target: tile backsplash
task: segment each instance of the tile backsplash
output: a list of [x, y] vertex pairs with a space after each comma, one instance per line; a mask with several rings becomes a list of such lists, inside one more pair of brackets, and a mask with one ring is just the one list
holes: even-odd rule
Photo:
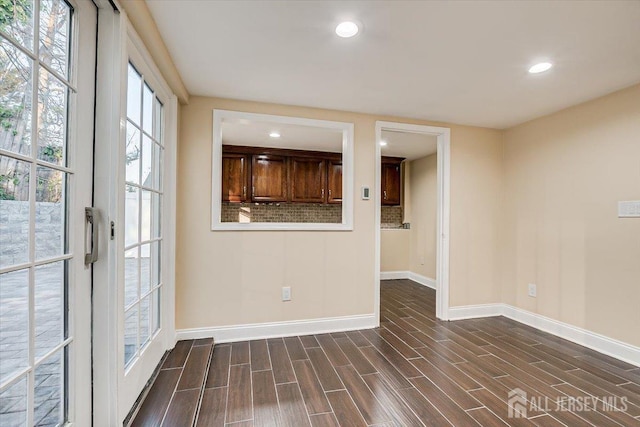
[[381, 228], [402, 228], [403, 220], [403, 212], [401, 206], [381, 206]]
[[342, 205], [334, 204], [292, 203], [234, 203], [222, 202], [221, 222], [248, 222], [271, 223], [275, 222], [292, 223], [342, 223]]

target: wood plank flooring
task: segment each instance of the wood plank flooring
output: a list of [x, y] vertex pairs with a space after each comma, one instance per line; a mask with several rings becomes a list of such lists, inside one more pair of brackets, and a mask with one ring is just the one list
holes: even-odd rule
[[[181, 341], [167, 358], [156, 380], [133, 422], [134, 426], [200, 427], [227, 426], [290, 426], [294, 427], [361, 426], [640, 426], [640, 370], [634, 366], [502, 317], [446, 322], [435, 319], [435, 292], [407, 280], [382, 281], [381, 292], [381, 327], [377, 329], [216, 345], [213, 352], [210, 340]], [[526, 393], [527, 418], [509, 418], [508, 411], [509, 392], [516, 387]], [[557, 410], [557, 401], [565, 410]]]

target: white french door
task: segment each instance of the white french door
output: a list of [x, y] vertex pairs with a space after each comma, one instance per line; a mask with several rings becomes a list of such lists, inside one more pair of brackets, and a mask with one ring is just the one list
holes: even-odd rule
[[165, 351], [165, 338], [162, 327], [165, 274], [163, 267], [166, 263], [163, 255], [165, 243], [163, 224], [165, 220], [164, 210], [165, 104], [170, 100], [161, 91], [161, 82], [154, 76], [150, 66], [133, 42], [129, 42], [126, 81], [126, 106], [121, 122], [126, 123], [124, 145], [120, 161], [124, 166], [124, 176], [119, 176], [122, 207], [119, 213], [123, 243], [117, 254], [124, 268], [124, 275], [117, 283], [124, 297], [120, 311], [123, 321], [123, 332], [120, 345], [124, 358], [120, 364], [121, 380], [119, 408], [121, 416], [126, 415], [145, 385]]
[[85, 237], [85, 231], [91, 232], [93, 227], [85, 225], [85, 208], [92, 205], [95, 49], [97, 14], [94, 4], [88, 1], [40, 0], [14, 0], [0, 2], [0, 425], [4, 427], [74, 425], [91, 425], [91, 266], [85, 264], [85, 250], [92, 245]]
[[98, 113], [96, 155], [102, 160], [96, 163], [96, 203], [105, 214], [104, 228], [108, 230], [109, 238], [103, 248], [106, 254], [95, 266], [94, 283], [94, 426], [122, 425], [165, 352], [175, 344], [173, 320], [173, 218], [174, 194], [175, 134], [177, 102], [143, 45], [123, 15], [101, 8], [98, 62]]

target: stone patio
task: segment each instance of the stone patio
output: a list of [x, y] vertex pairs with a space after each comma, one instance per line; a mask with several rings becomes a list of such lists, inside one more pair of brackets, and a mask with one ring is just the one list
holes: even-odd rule
[[[28, 365], [28, 269], [0, 275], [0, 383], [7, 381]], [[42, 357], [63, 340], [64, 324], [63, 313], [62, 280], [64, 276], [63, 263], [59, 262], [36, 268], [36, 287], [35, 298], [36, 314], [35, 324], [36, 358]], [[58, 351], [41, 363], [36, 370], [35, 377], [34, 426], [55, 426], [63, 421], [63, 405], [62, 401], [64, 358], [62, 351]], [[0, 427], [21, 427], [26, 425], [26, 376], [7, 389], [0, 393]], [[128, 357], [135, 352], [137, 344], [136, 330], [137, 322], [126, 322], [125, 341], [125, 351]], [[129, 259], [125, 266], [125, 276], [129, 282], [137, 276], [137, 259]], [[141, 261], [141, 280], [149, 280], [149, 266], [148, 257]], [[125, 289], [127, 302], [137, 299], [137, 286], [130, 286]], [[148, 305], [143, 305], [141, 312], [142, 324], [148, 324]], [[141, 328], [142, 341], [149, 334], [150, 326]]]

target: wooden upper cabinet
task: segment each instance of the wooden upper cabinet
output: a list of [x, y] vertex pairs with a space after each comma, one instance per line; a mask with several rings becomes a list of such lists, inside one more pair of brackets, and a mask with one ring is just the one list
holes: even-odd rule
[[259, 155], [252, 155], [252, 171], [251, 175], [252, 181], [251, 185], [252, 187], [251, 199], [255, 202], [283, 202], [287, 201], [287, 182], [288, 180], [287, 157], [276, 155]]
[[272, 148], [222, 145], [222, 202], [277, 202], [342, 204], [342, 157], [340, 153], [333, 153]]
[[291, 202], [318, 203], [325, 203], [326, 164], [324, 159], [291, 157], [290, 161], [291, 175], [290, 173], [291, 191], [290, 198]]
[[229, 202], [246, 202], [248, 199], [247, 195], [248, 187], [248, 156], [240, 154], [223, 154], [222, 159], [222, 200]]
[[327, 161], [327, 187], [328, 191], [327, 196], [327, 203], [342, 203], [342, 162], [331, 161]]
[[399, 205], [401, 200], [401, 179], [400, 162], [386, 163], [384, 161], [381, 165], [382, 171], [381, 181], [382, 187], [382, 205]]

